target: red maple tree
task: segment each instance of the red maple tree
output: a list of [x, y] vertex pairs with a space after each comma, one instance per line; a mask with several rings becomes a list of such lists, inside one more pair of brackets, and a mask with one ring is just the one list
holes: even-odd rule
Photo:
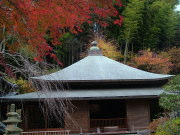
[[[122, 25], [121, 24], [123, 18], [119, 14], [118, 16], [118, 11], [114, 7], [114, 5], [122, 6], [121, 0], [62, 0], [0, 0], [0, 15], [1, 13], [0, 22], [0, 27], [6, 27], [7, 32], [15, 34], [20, 38], [27, 42], [31, 47], [32, 51], [36, 53], [34, 60], [42, 61], [42, 56], [49, 55], [54, 58], [60, 63], [54, 54], [52, 53], [53, 47], [48, 45], [44, 37], [47, 31], [50, 31], [50, 37], [53, 39], [52, 42], [53, 45], [58, 45], [62, 44], [57, 40], [67, 32], [77, 33], [82, 31], [81, 27], [82, 23], [86, 22], [90, 24], [94, 21], [98, 23], [102, 26], [106, 26], [108, 25], [105, 20], [110, 16], [116, 16], [120, 19], [114, 20], [114, 24]], [[96, 14], [96, 20], [91, 16]]]

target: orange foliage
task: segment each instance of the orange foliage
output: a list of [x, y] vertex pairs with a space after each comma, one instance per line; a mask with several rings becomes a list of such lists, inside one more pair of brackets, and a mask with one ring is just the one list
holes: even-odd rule
[[[60, 45], [59, 39], [65, 32], [69, 31], [75, 34], [82, 31], [81, 26], [82, 23], [86, 22], [90, 24], [94, 21], [98, 23], [103, 26], [107, 26], [106, 20], [108, 16], [118, 16], [119, 19], [115, 20], [115, 24], [121, 25], [122, 17], [118, 15], [118, 11], [112, 6], [115, 4], [119, 6], [123, 6], [120, 0], [61, 0], [5, 0], [0, 0], [0, 15], [1, 13], [0, 22], [0, 27], [6, 27], [7, 33], [12, 34], [16, 34], [20, 38], [29, 43], [28, 44], [34, 48], [33, 50], [36, 55], [34, 60], [42, 61], [42, 57], [45, 55], [49, 55], [57, 60], [56, 56], [52, 54], [53, 50], [53, 47], [47, 44], [44, 38], [48, 29], [50, 32], [50, 36], [52, 39], [52, 45]], [[92, 14], [96, 15], [98, 19], [92, 18]], [[59, 62], [61, 65], [60, 61]]]
[[173, 64], [169, 61], [171, 60], [167, 58], [165, 58], [159, 55], [148, 50], [143, 50], [138, 52], [140, 53], [133, 59], [135, 67], [136, 67], [143, 70], [156, 73], [163, 73], [165, 74], [169, 73], [170, 69], [171, 68]]
[[155, 131], [159, 125], [163, 124], [164, 123], [169, 120], [169, 119], [165, 117], [160, 117], [162, 118], [154, 119], [149, 125], [149, 129]]
[[180, 74], [180, 46], [179, 48], [175, 47], [172, 48], [167, 51], [169, 52], [167, 52], [170, 58], [170, 60], [173, 64], [173, 65], [170, 72], [172, 74]]

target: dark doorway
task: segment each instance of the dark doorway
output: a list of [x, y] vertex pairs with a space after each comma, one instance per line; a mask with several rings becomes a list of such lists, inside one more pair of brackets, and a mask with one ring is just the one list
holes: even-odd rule
[[94, 101], [90, 101], [90, 127], [92, 131], [98, 127], [103, 128], [103, 127], [112, 126], [117, 126], [121, 128], [126, 128], [127, 124], [126, 117], [126, 108], [125, 101], [123, 100], [98, 100]]
[[159, 99], [151, 99], [150, 102], [150, 117], [152, 122], [154, 118], [155, 119], [156, 119], [162, 116], [163, 116], [163, 111], [164, 111], [159, 105]]
[[99, 100], [95, 101], [91, 101], [90, 104], [90, 118], [93, 119], [101, 119], [118, 118], [125, 118], [126, 116], [126, 112], [125, 101], [123, 100]]

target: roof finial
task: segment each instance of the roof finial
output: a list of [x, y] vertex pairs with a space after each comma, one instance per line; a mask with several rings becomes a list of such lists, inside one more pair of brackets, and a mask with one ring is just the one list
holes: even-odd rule
[[100, 50], [98, 46], [97, 48], [97, 43], [98, 45], [97, 41], [94, 41], [91, 43], [92, 47], [90, 47], [89, 54], [90, 55], [102, 55], [101, 50]]
[[97, 46], [97, 41], [94, 41], [92, 42], [91, 43], [92, 46]]

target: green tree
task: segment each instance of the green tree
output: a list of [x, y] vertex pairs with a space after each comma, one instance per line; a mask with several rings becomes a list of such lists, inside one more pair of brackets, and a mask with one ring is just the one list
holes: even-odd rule
[[[143, 4], [142, 8], [136, 8], [141, 5], [138, 4], [139, 1], [130, 0], [125, 2], [124, 1], [124, 6], [118, 9], [120, 10], [118, 10], [124, 17], [124, 19], [123, 26], [121, 27], [115, 25], [111, 25], [107, 28], [106, 32], [109, 38], [112, 38], [116, 40], [123, 49], [127, 50], [127, 45], [129, 50], [132, 50], [132, 52], [137, 52], [140, 50], [145, 50], [149, 48], [154, 51], [160, 50], [165, 48], [166, 47], [174, 46], [175, 45], [177, 46], [179, 42], [179, 30], [178, 21], [179, 15], [177, 11], [174, 11], [174, 7], [179, 2], [176, 0], [147, 0], [141, 1], [139, 2]], [[132, 31], [128, 34], [128, 27], [130, 27]], [[137, 6], [136, 4], [132, 4], [133, 1], [137, 3]], [[126, 48], [124, 48], [121, 46], [126, 46]], [[135, 11], [139, 11], [140, 12], [135, 12]], [[129, 6], [132, 5], [134, 6]], [[136, 26], [138, 27], [133, 27]]]
[[124, 63], [126, 63], [127, 59], [129, 43], [135, 38], [138, 33], [138, 28], [142, 25], [142, 21], [143, 11], [142, 13], [144, 6], [144, 2], [140, 0], [133, 0], [129, 2], [123, 13], [124, 18], [124, 22], [123, 27], [122, 36], [125, 42], [124, 57]]
[[180, 46], [180, 11], [177, 11], [176, 14], [177, 21], [178, 23], [177, 24], [175, 37], [174, 42], [175, 47], [176, 46]]
[[[180, 119], [179, 115], [180, 107], [180, 75], [177, 75], [170, 79], [169, 81], [164, 87], [165, 92], [161, 95], [160, 102], [160, 106], [161, 106], [165, 109], [171, 112], [170, 119], [164, 123], [160, 124], [157, 128], [156, 130], [156, 134], [154, 135], [179, 135], [180, 133]], [[175, 118], [173, 117], [176, 116]], [[173, 114], [175, 115], [172, 115]]]
[[174, 112], [176, 112], [180, 110], [180, 75], [176, 75], [178, 76], [173, 77], [164, 87], [165, 92], [161, 95], [160, 101], [160, 105], [167, 110]]
[[144, 24], [145, 24], [142, 29], [143, 29], [141, 35], [145, 35], [141, 38], [143, 48], [148, 48], [155, 49], [164, 47], [166, 45], [170, 46], [173, 41], [175, 34], [176, 31], [175, 31], [177, 24], [175, 13], [173, 10], [172, 3], [164, 1], [157, 0], [151, 4], [150, 3], [146, 4], [146, 11], [144, 19]]
[[171, 119], [164, 123], [160, 124], [157, 128], [155, 135], [180, 135], [180, 118], [174, 118], [176, 119]]

